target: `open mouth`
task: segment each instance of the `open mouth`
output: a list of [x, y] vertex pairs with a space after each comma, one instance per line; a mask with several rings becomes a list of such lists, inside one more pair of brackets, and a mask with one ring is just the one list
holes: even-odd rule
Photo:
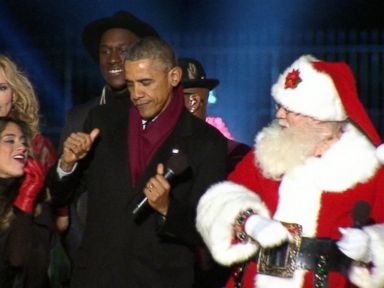
[[14, 159], [24, 165], [25, 165], [26, 161], [26, 156], [23, 154], [17, 154], [13, 156], [13, 160]]

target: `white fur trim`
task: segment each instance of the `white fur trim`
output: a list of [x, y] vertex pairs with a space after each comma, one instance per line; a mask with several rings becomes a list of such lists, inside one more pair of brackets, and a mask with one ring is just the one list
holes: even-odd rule
[[257, 250], [258, 246], [252, 242], [232, 244], [234, 237], [233, 225], [240, 212], [250, 208], [254, 209], [257, 213], [265, 217], [269, 217], [269, 213], [267, 208], [258, 195], [244, 187], [229, 181], [225, 181], [214, 185], [201, 197], [197, 209], [196, 228], [202, 236], [214, 259], [219, 263], [227, 266], [244, 261], [253, 255]]
[[381, 164], [384, 164], [384, 144], [381, 144], [381, 145], [377, 147], [376, 154], [377, 158]]
[[316, 167], [313, 165], [305, 165], [299, 167], [292, 173], [283, 177], [279, 190], [279, 200], [276, 212], [273, 218], [277, 220], [292, 223], [296, 223], [302, 225], [303, 231], [303, 235], [307, 237], [314, 237], [316, 234], [318, 223], [318, 218], [320, 209], [322, 190], [316, 183]]
[[376, 173], [380, 166], [375, 154], [376, 152], [376, 148], [366, 136], [358, 129], [354, 125], [349, 123], [345, 127], [341, 139], [337, 142], [320, 158], [317, 177], [316, 178], [319, 186], [325, 191], [342, 192], [353, 187], [359, 183], [364, 183], [371, 179]]
[[365, 135], [360, 132], [353, 124], [347, 124], [344, 129], [341, 139], [337, 142], [320, 158], [314, 157], [308, 159], [303, 165], [299, 166], [290, 173], [284, 176], [279, 187], [279, 201], [277, 209], [273, 218], [277, 220], [282, 221], [301, 224], [303, 227], [303, 234], [308, 237], [312, 237], [316, 235], [320, 205], [321, 195], [324, 191], [336, 193], [341, 193], [353, 187], [359, 183], [364, 183], [370, 180], [375, 174], [380, 166], [375, 155], [375, 148]]
[[376, 225], [368, 226], [364, 228], [364, 231], [367, 232], [370, 237], [371, 248], [370, 248], [373, 260], [373, 267], [370, 271], [365, 268], [357, 266], [353, 266], [350, 272], [349, 276], [352, 282], [359, 287], [364, 288], [384, 288], [384, 224], [378, 224]]
[[[343, 129], [343, 133], [339, 141], [337, 142], [328, 150], [324, 154], [321, 158], [311, 158], [302, 166], [317, 166], [312, 168], [315, 178], [316, 185], [323, 191], [332, 192], [342, 192], [354, 186], [359, 183], [364, 183], [370, 180], [381, 166], [377, 157], [376, 147], [371, 142], [354, 124], [348, 122]], [[263, 130], [256, 135], [254, 148], [257, 149], [257, 142], [263, 135]], [[255, 152], [255, 163], [258, 163]]]
[[[272, 87], [271, 93], [275, 100], [275, 101], [291, 111], [312, 117], [319, 120], [336, 121], [346, 120], [347, 116], [332, 78], [327, 73], [316, 71], [311, 63], [319, 60], [309, 55], [305, 55], [296, 60], [291, 66], [287, 68]], [[286, 76], [294, 69], [299, 69], [301, 81], [295, 88], [289, 88], [285, 89]]]

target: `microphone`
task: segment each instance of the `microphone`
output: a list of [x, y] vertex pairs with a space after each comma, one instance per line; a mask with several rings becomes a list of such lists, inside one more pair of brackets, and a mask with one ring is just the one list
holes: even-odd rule
[[[170, 181], [175, 177], [181, 174], [189, 167], [188, 160], [185, 154], [181, 152], [177, 149], [172, 149], [172, 154], [170, 158], [168, 160], [165, 165], [165, 171], [164, 175], [163, 175], [166, 180]], [[147, 197], [144, 197], [144, 199], [140, 201], [132, 212], [132, 214], [136, 215], [148, 201]]]
[[367, 201], [361, 200], [357, 201], [356, 201], [352, 209], [352, 218], [353, 222], [352, 227], [355, 228], [361, 228], [366, 225], [370, 223], [370, 217], [371, 207], [370, 205]]

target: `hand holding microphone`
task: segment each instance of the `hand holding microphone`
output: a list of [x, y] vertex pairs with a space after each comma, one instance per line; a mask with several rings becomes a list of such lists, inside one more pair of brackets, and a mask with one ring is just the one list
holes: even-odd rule
[[169, 194], [171, 187], [169, 182], [164, 176], [164, 165], [160, 163], [157, 167], [157, 174], [149, 180], [144, 189], [144, 193], [146, 197], [148, 204], [155, 210], [162, 215], [165, 216], [167, 215], [169, 203]]
[[370, 216], [371, 208], [369, 203], [362, 200], [358, 200], [355, 204], [352, 210], [352, 218], [353, 224], [351, 228], [339, 228], [340, 233], [342, 234], [342, 238], [338, 241], [336, 243], [340, 251], [353, 260], [362, 262], [367, 263], [371, 261], [370, 240], [369, 236], [362, 228], [370, 223]]
[[137, 214], [144, 206], [148, 204], [155, 210], [161, 214], [165, 216], [167, 214], [169, 201], [169, 194], [171, 187], [169, 182], [175, 177], [183, 173], [188, 167], [188, 161], [186, 155], [176, 150], [167, 162], [165, 166], [160, 163], [157, 167], [157, 174], [151, 178], [150, 178], [144, 188], [144, 193], [146, 197], [138, 204], [132, 212], [133, 214]]
[[370, 240], [369, 235], [361, 229], [355, 228], [339, 228], [339, 230], [343, 236], [338, 242], [337, 240], [337, 245], [341, 252], [350, 258], [356, 261], [360, 261], [366, 263], [371, 262]]

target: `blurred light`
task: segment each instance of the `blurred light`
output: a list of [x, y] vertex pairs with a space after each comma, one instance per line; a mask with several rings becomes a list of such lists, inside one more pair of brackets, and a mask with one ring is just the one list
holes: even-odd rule
[[217, 100], [216, 92], [215, 90], [211, 90], [209, 93], [208, 98], [208, 104], [212, 104], [212, 105], [217, 103], [218, 99]]

